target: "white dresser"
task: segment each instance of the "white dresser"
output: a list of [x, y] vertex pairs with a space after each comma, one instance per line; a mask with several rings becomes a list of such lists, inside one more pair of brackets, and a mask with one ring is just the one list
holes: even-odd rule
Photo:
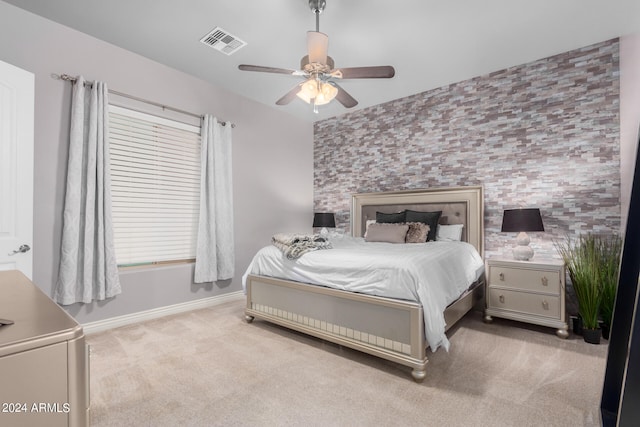
[[88, 351], [82, 328], [79, 324], [19, 271], [0, 271], [0, 318], [12, 320], [13, 324], [0, 326], [0, 426], [89, 426], [89, 368]]
[[487, 284], [485, 318], [485, 322], [491, 322], [493, 316], [556, 328], [556, 334], [562, 338], [568, 338], [568, 327], [565, 310], [565, 266], [562, 261], [550, 260], [521, 261], [502, 259], [488, 259], [487, 264]]

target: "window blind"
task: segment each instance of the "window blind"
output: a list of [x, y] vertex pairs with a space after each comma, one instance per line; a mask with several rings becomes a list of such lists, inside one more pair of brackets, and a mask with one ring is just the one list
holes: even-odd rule
[[112, 196], [112, 208], [116, 257], [118, 265], [122, 266], [191, 259], [195, 259], [199, 209], [200, 177], [200, 128], [195, 126], [117, 106], [111, 105], [109, 119]]

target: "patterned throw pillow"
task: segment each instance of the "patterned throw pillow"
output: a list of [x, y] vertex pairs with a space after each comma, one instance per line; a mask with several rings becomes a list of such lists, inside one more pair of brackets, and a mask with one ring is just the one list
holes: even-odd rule
[[427, 236], [427, 241], [436, 241], [436, 235], [437, 227], [442, 211], [426, 212], [416, 211], [410, 210], [406, 210], [406, 222], [420, 222], [429, 225], [430, 229]]
[[429, 225], [419, 222], [410, 222], [406, 223], [409, 227], [406, 235], [405, 242], [408, 243], [422, 243], [426, 242], [428, 232], [430, 228]]

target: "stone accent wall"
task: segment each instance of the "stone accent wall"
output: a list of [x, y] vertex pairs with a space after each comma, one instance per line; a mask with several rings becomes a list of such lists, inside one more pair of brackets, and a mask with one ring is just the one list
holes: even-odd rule
[[510, 256], [510, 249], [515, 243], [515, 233], [500, 233], [503, 209], [518, 207], [540, 207], [546, 233], [529, 233], [538, 258], [558, 257], [552, 242], [569, 234], [588, 232], [620, 232], [619, 42], [615, 39], [526, 64], [513, 67], [333, 118], [317, 122], [314, 127], [314, 201], [316, 211], [336, 211], [337, 227], [348, 231], [351, 194], [361, 192], [388, 191], [483, 184], [485, 193], [485, 256]]

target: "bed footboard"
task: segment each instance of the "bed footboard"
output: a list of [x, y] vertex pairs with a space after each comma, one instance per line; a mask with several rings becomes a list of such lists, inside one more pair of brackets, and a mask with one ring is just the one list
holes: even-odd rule
[[247, 297], [246, 318], [250, 322], [255, 318], [261, 319], [382, 358], [413, 368], [412, 375], [416, 381], [421, 381], [425, 378], [427, 360], [423, 321], [422, 306], [417, 303], [354, 293], [268, 277], [249, 275], [246, 282]]

